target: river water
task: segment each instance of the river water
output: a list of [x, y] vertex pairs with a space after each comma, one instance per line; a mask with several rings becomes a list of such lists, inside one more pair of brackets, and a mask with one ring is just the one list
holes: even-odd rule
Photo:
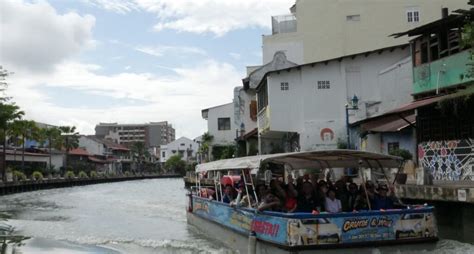
[[[7, 218], [4, 222], [14, 227], [17, 234], [32, 237], [16, 250], [22, 253], [234, 253], [217, 241], [207, 238], [205, 233], [187, 225], [185, 213], [186, 199], [183, 179], [157, 179], [93, 185], [69, 188], [38, 191], [0, 197], [0, 218]], [[474, 253], [474, 245], [451, 240], [442, 240], [423, 251], [425, 253]], [[370, 253], [417, 253], [408, 248], [391, 247], [367, 249]]]

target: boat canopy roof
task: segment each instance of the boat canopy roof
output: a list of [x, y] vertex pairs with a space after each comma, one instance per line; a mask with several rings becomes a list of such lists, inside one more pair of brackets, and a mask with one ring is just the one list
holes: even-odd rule
[[196, 172], [217, 171], [224, 170], [243, 169], [258, 170], [262, 164], [271, 163], [286, 165], [293, 169], [314, 169], [337, 168], [357, 168], [361, 167], [366, 168], [399, 168], [402, 164], [403, 159], [399, 157], [377, 153], [353, 150], [325, 150], [321, 151], [299, 152], [252, 156], [215, 161], [196, 165]]

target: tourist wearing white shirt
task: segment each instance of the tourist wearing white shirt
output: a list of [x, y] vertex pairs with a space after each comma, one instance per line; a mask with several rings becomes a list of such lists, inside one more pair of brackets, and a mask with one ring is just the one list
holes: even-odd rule
[[326, 204], [325, 209], [326, 207], [326, 212], [333, 213], [337, 213], [342, 211], [341, 201], [338, 199], [336, 199], [336, 194], [334, 190], [332, 189], [330, 189], [327, 194], [326, 200]]

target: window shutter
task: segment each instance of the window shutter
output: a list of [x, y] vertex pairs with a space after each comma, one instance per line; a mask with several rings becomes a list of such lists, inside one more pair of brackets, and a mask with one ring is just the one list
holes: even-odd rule
[[251, 120], [256, 121], [257, 121], [257, 104], [256, 100], [252, 100], [250, 104], [250, 116]]

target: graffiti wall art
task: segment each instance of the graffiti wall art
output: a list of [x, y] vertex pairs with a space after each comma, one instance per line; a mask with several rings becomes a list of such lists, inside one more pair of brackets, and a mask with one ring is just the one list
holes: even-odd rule
[[440, 141], [433, 141], [420, 143], [418, 146], [418, 155], [420, 164], [426, 171], [430, 172], [435, 180], [448, 180], [452, 181], [469, 180], [474, 181], [474, 139], [464, 139], [462, 140]]

